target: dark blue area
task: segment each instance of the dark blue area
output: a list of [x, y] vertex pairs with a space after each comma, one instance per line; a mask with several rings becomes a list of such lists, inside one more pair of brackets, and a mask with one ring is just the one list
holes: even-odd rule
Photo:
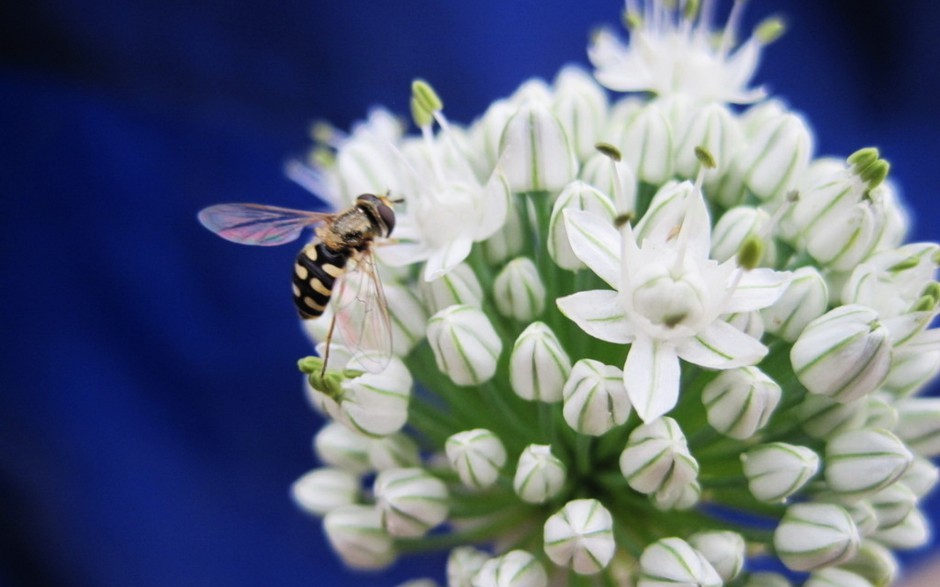
[[[48, 0], [0, 7], [0, 180], [4, 208], [0, 220], [2, 369], [0, 373], [0, 584], [9, 586], [322, 585], [392, 585], [414, 576], [443, 576], [442, 557], [410, 558], [382, 576], [346, 572], [325, 544], [319, 523], [300, 515], [288, 498], [288, 485], [313, 465], [309, 439], [320, 424], [304, 401], [294, 360], [309, 351], [291, 307], [287, 272], [296, 250], [235, 247], [208, 233], [194, 219], [199, 208], [222, 201], [259, 201], [314, 208], [317, 201], [281, 176], [282, 161], [306, 148], [308, 122], [323, 117], [344, 128], [377, 103], [406, 114], [410, 80], [421, 76], [436, 85], [453, 120], [467, 122], [532, 74], [550, 78], [566, 62], [583, 62], [587, 34], [596, 24], [616, 24], [621, 6], [614, 0], [570, 2], [300, 2], [141, 0], [119, 3]], [[791, 32], [766, 52], [759, 77], [808, 116], [817, 131], [819, 152], [843, 156], [867, 144], [880, 146], [917, 217], [914, 239], [940, 239], [935, 222], [940, 175], [936, 97], [940, 92], [939, 8], [926, 0], [895, 4], [871, 1], [807, 2], [768, 0], [751, 5], [747, 25], [776, 10], [789, 17]]]

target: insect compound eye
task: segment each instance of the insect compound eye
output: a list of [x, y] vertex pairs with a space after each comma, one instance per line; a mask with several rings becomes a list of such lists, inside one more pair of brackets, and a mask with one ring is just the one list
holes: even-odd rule
[[395, 225], [395, 214], [392, 208], [386, 204], [379, 202], [377, 208], [381, 219], [387, 228], [386, 236], [390, 235], [394, 229]]

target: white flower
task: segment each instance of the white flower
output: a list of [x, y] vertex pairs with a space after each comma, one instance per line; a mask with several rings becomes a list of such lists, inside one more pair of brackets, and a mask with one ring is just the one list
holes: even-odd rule
[[789, 342], [795, 341], [810, 322], [821, 316], [827, 310], [829, 297], [828, 287], [825, 280], [815, 267], [805, 266], [794, 271], [789, 285], [776, 303], [761, 310], [766, 330]]
[[702, 401], [706, 408], [709, 424], [724, 435], [738, 439], [749, 438], [766, 425], [780, 400], [781, 390], [779, 384], [755, 367], [743, 367], [724, 371], [706, 385], [702, 395]]
[[485, 429], [473, 429], [455, 434], [448, 438], [445, 445], [446, 455], [452, 469], [457, 472], [463, 484], [475, 488], [483, 488], [491, 486], [497, 481], [500, 470], [506, 462], [507, 454], [503, 444], [495, 434]]
[[708, 215], [701, 191], [688, 184], [683, 216], [677, 224], [664, 215], [659, 223], [646, 225], [647, 238], [639, 245], [627, 227], [622, 238], [615, 228], [601, 218], [585, 212], [566, 211], [569, 238], [575, 254], [615, 290], [583, 291], [557, 300], [558, 308], [590, 335], [610, 342], [631, 345], [624, 368], [623, 379], [631, 401], [641, 418], [648, 422], [671, 410], [677, 402], [679, 390], [679, 359], [711, 369], [728, 369], [757, 363], [768, 351], [761, 343], [724, 322], [719, 316], [729, 313], [756, 310], [774, 303], [787, 285], [788, 275], [761, 269], [740, 273], [733, 260], [720, 264], [708, 258], [710, 247], [710, 228]]
[[547, 575], [543, 567], [533, 555], [522, 550], [513, 550], [499, 557], [486, 561], [471, 582], [472, 587], [547, 587], [548, 583]]
[[735, 163], [736, 171], [741, 174], [746, 185], [754, 195], [764, 201], [780, 198], [796, 186], [799, 179], [809, 163], [813, 150], [813, 136], [804, 119], [795, 113], [785, 111], [773, 116], [765, 117], [751, 127], [748, 147], [740, 151]]
[[871, 538], [891, 548], [906, 550], [919, 548], [930, 540], [930, 531], [927, 519], [919, 509], [914, 509], [899, 523], [887, 528], [880, 528], [871, 534]]
[[610, 512], [596, 499], [580, 499], [569, 502], [558, 512], [548, 518], [544, 526], [544, 551], [556, 565], [571, 567], [576, 573], [583, 575], [596, 574], [608, 566], [616, 549], [612, 530], [613, 522]]
[[324, 518], [324, 530], [329, 541], [334, 550], [346, 564], [353, 568], [362, 569], [381, 569], [390, 565], [396, 558], [392, 537], [383, 529], [379, 511], [372, 506], [360, 505], [348, 505], [331, 510]]
[[607, 98], [602, 88], [597, 85], [588, 73], [577, 67], [569, 66], [561, 70], [555, 80], [556, 89], [551, 108], [565, 130], [575, 154], [582, 160], [594, 152], [594, 146], [598, 141], [607, 113]]
[[526, 257], [519, 257], [507, 263], [497, 275], [493, 285], [493, 289], [497, 310], [504, 316], [509, 317], [521, 322], [529, 321], [540, 316], [545, 308], [546, 289], [532, 260]]
[[899, 414], [899, 420], [896, 432], [899, 438], [915, 453], [924, 457], [931, 458], [940, 455], [940, 398], [909, 398], [898, 404]]
[[663, 587], [674, 586], [720, 587], [723, 583], [721, 578], [704, 556], [679, 537], [670, 537], [654, 542], [644, 550], [640, 558], [640, 575], [636, 587]]
[[901, 440], [889, 431], [882, 429], [860, 429], [842, 433], [832, 438], [826, 445], [824, 476], [830, 489], [846, 500], [856, 499], [876, 492], [895, 482], [908, 469], [914, 457]]
[[811, 322], [804, 330], [793, 346], [790, 355], [794, 371], [799, 380], [810, 392], [827, 396], [845, 403], [859, 398], [875, 390], [887, 378], [892, 348], [889, 332], [879, 323], [876, 311], [858, 305], [849, 305], [836, 308]]
[[[609, 197], [591, 185], [579, 179], [568, 184], [562, 191], [554, 203], [549, 225], [548, 251], [552, 258], [559, 267], [570, 270], [576, 270], [584, 268], [584, 264], [573, 252], [569, 243], [566, 224], [564, 220], [564, 211], [568, 209], [584, 210], [593, 212], [604, 216], [612, 222], [616, 214], [614, 205]], [[607, 158], [602, 156], [604, 160], [606, 166]]]
[[447, 308], [433, 315], [429, 321], [427, 333], [428, 340], [433, 350], [438, 369], [459, 385], [474, 385], [487, 381], [495, 375], [497, 359], [502, 349], [502, 342], [485, 314], [479, 309], [465, 305], [456, 305]]
[[856, 574], [844, 569], [831, 567], [818, 570], [813, 572], [804, 584], [804, 587], [873, 587], [871, 583], [864, 578]]
[[382, 471], [376, 478], [374, 485], [376, 505], [381, 513], [382, 523], [390, 535], [397, 537], [419, 537], [445, 520], [448, 513], [448, 492], [445, 484], [421, 468], [405, 468]]
[[421, 280], [419, 286], [425, 304], [433, 314], [454, 305], [466, 305], [480, 308], [484, 296], [482, 286], [472, 269], [465, 263], [460, 263], [451, 269], [448, 273], [433, 281]]
[[500, 142], [500, 164], [511, 192], [557, 191], [576, 177], [577, 162], [566, 132], [560, 121], [546, 106], [530, 101], [524, 105], [508, 120]]
[[801, 489], [818, 472], [820, 460], [816, 453], [805, 447], [778, 442], [758, 446], [741, 455], [743, 471], [748, 480], [748, 487], [751, 493], [756, 499], [766, 502], [780, 502]]
[[856, 557], [851, 561], [842, 565], [841, 568], [852, 572], [868, 580], [872, 585], [885, 586], [894, 584], [899, 574], [899, 563], [897, 559], [888, 548], [872, 540], [866, 540], [862, 544]]
[[519, 458], [513, 483], [513, 488], [522, 500], [529, 503], [543, 503], [557, 494], [562, 488], [566, 480], [567, 472], [565, 465], [556, 457], [552, 454], [550, 445], [528, 445]]
[[851, 517], [843, 508], [835, 504], [815, 503], [801, 503], [789, 507], [774, 533], [773, 543], [776, 553], [787, 567], [796, 571], [807, 571], [837, 564], [851, 559], [858, 550], [860, 539], [857, 529]]
[[324, 467], [310, 471], [296, 481], [291, 488], [292, 495], [296, 503], [302, 508], [313, 515], [322, 516], [334, 509], [341, 506], [354, 504], [358, 499], [360, 487], [358, 478], [355, 474], [336, 468]]
[[837, 433], [855, 429], [863, 425], [867, 417], [865, 402], [860, 400], [847, 403], [839, 402], [822, 395], [808, 394], [799, 406], [798, 411], [802, 429], [813, 438], [820, 439], [826, 439]]
[[447, 582], [448, 587], [472, 587], [472, 579], [490, 557], [487, 553], [468, 546], [462, 546], [453, 549], [448, 557], [446, 568]]
[[664, 417], [638, 427], [631, 433], [625, 449], [620, 456], [620, 470], [632, 488], [641, 493], [661, 492], [664, 496], [680, 491], [696, 478], [699, 469], [698, 464], [689, 451], [684, 435], [676, 422], [668, 417]]
[[516, 340], [510, 358], [510, 382], [515, 393], [524, 399], [548, 402], [556, 402], [562, 400], [564, 387], [571, 371], [571, 361], [558, 339], [549, 327], [541, 322], [535, 322], [526, 327]]
[[742, 570], [745, 557], [745, 542], [742, 536], [736, 532], [726, 531], [706, 531], [696, 533], [690, 536], [688, 540], [689, 544], [697, 551], [712, 565], [723, 581], [728, 582], [738, 576]]
[[593, 436], [600, 436], [614, 427], [624, 423], [630, 415], [631, 405], [622, 381], [622, 372], [617, 368], [589, 359], [582, 359], [575, 364], [563, 388], [564, 404], [563, 415], [569, 426], [581, 433]]
[[[709, 14], [685, 13], [685, 5], [653, 0], [646, 0], [641, 11], [636, 2], [628, 2], [627, 17], [631, 26], [629, 46], [624, 46], [611, 32], [603, 31], [595, 35], [589, 48], [589, 57], [596, 68], [595, 75], [600, 83], [613, 90], [627, 92], [649, 91], [661, 96], [684, 94], [697, 101], [743, 103], [756, 101], [765, 95], [764, 90], [747, 88], [757, 67], [761, 49], [768, 38], [754, 35], [734, 50], [739, 12], [737, 3], [723, 31], [713, 30]], [[717, 31], [723, 40], [717, 47], [713, 42]]]
[[330, 421], [314, 437], [314, 449], [319, 459], [325, 464], [356, 474], [361, 474], [370, 470], [369, 455], [370, 438], [362, 434], [358, 433], [335, 421]]

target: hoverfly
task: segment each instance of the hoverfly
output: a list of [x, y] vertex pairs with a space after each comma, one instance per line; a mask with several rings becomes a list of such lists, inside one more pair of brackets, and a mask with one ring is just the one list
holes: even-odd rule
[[296, 240], [305, 228], [314, 226], [314, 239], [300, 251], [295, 261], [292, 283], [293, 301], [302, 319], [315, 319], [322, 315], [333, 298], [333, 315], [326, 339], [321, 376], [325, 373], [333, 334], [337, 325], [345, 343], [368, 371], [379, 372], [385, 368], [392, 353], [391, 325], [383, 289], [376, 269], [373, 248], [375, 239], [388, 237], [396, 225], [393, 204], [401, 201], [371, 194], [359, 195], [353, 206], [336, 213], [322, 213], [256, 204], [221, 204], [208, 207], [199, 212], [198, 217], [202, 225], [224, 239], [241, 244], [267, 246], [281, 245]]

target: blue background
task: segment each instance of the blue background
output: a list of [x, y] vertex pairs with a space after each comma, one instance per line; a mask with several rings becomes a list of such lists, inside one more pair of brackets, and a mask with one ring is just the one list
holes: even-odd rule
[[[391, 585], [415, 576], [442, 576], [443, 557], [412, 558], [380, 576], [345, 571], [325, 543], [319, 523], [297, 511], [287, 496], [290, 483], [314, 465], [309, 441], [320, 423], [305, 403], [294, 361], [310, 351], [289, 301], [286, 274], [296, 250], [239, 248], [216, 238], [196, 224], [196, 210], [222, 201], [257, 201], [316, 208], [316, 200], [281, 176], [282, 161], [306, 148], [308, 122], [324, 117], [343, 129], [377, 103], [407, 114], [409, 82], [420, 75], [436, 85], [451, 120], [467, 122], [532, 74], [549, 78], [566, 62], [584, 62], [587, 34], [596, 24], [617, 24], [621, 5], [614, 0], [571, 1], [379, 2], [133, 0], [124, 2], [39, 1], [3, 3], [0, 13], [0, 266], [4, 275], [0, 289], [0, 585], [139, 586], [194, 585]], [[845, 156], [861, 146], [879, 145], [916, 214], [915, 239], [940, 239], [936, 221], [940, 175], [937, 100], [940, 91], [939, 9], [929, 0], [796, 2], [766, 0], [749, 5], [745, 30], [771, 12], [788, 16], [792, 30], [766, 52], [757, 77], [808, 115], [818, 134], [818, 153]]]

